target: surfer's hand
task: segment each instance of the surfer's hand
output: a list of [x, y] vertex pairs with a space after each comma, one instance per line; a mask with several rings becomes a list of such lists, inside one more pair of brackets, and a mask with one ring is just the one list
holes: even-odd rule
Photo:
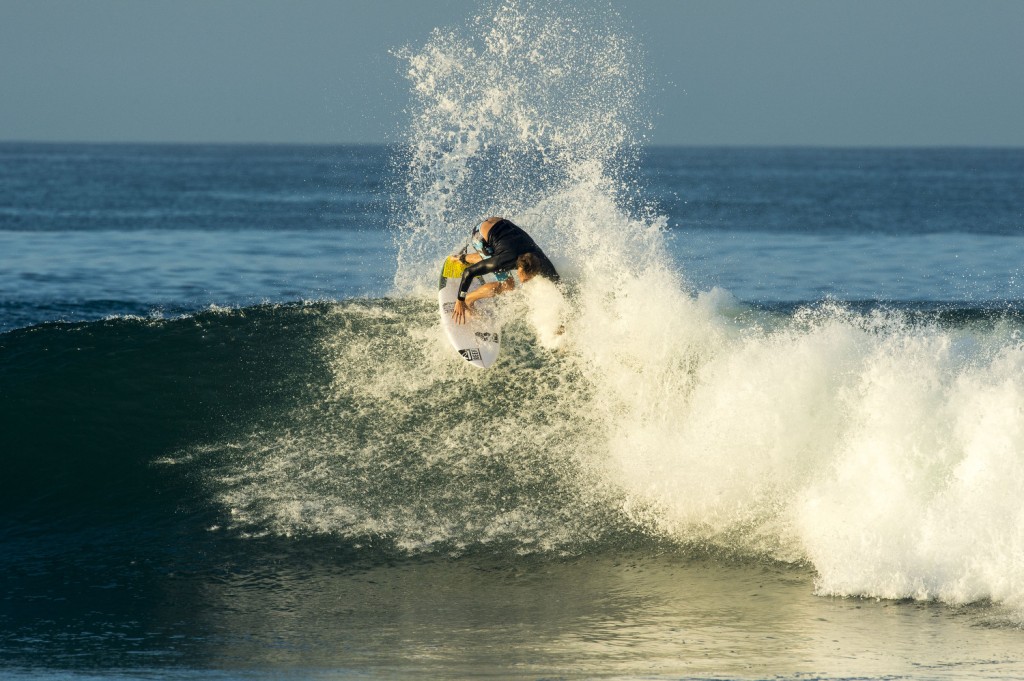
[[466, 315], [470, 310], [469, 306], [462, 300], [457, 300], [452, 313], [452, 319], [459, 324], [464, 324], [466, 320]]

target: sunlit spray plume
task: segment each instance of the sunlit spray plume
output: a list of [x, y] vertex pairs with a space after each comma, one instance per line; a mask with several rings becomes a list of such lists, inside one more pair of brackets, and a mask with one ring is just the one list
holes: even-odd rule
[[[400, 50], [412, 88], [411, 119], [398, 163], [406, 169], [406, 200], [396, 221], [399, 259], [396, 287], [399, 292], [422, 291], [433, 279], [438, 260], [465, 239], [473, 224], [494, 213], [520, 222], [551, 256], [572, 266], [586, 262], [606, 269], [625, 256], [649, 257], [651, 234], [661, 223], [637, 205], [634, 176], [639, 131], [643, 130], [642, 79], [634, 66], [641, 60], [637, 45], [620, 27], [621, 20], [608, 8], [582, 7], [569, 3], [506, 2], [490, 14], [478, 16], [456, 31], [435, 30], [425, 46]], [[636, 221], [626, 219], [624, 210], [631, 202]], [[631, 242], [639, 238], [648, 242], [644, 247]]]

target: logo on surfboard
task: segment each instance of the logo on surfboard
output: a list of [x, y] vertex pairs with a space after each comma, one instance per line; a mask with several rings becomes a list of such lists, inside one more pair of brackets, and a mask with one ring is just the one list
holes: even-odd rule
[[468, 361], [481, 361], [481, 356], [480, 352], [478, 348], [470, 348], [468, 349], [462, 349], [458, 351], [460, 355]]

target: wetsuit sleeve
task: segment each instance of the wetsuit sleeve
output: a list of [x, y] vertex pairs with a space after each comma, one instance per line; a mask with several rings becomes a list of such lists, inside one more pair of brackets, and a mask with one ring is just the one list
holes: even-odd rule
[[465, 300], [473, 278], [498, 271], [500, 263], [494, 258], [488, 258], [480, 261], [469, 266], [464, 269], [459, 289], [458, 300]]

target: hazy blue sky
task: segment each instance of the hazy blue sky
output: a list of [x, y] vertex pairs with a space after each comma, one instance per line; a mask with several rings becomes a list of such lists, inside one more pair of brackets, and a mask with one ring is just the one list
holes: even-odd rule
[[[432, 28], [457, 26], [489, 5], [465, 0], [0, 0], [0, 140], [283, 142], [346, 142], [394, 140], [408, 88], [391, 48], [423, 44]], [[608, 0], [646, 49], [654, 127], [651, 141], [663, 144], [979, 145], [1024, 145], [1024, 2], [1017, 0], [752, 0]]]

